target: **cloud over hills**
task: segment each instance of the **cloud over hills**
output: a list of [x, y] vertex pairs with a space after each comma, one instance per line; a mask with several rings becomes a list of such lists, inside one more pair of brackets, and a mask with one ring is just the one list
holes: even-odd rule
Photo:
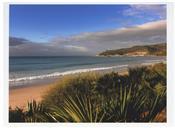
[[135, 26], [126, 28], [115, 29], [111, 30], [95, 32], [89, 32], [81, 33], [77, 35], [73, 35], [69, 37], [56, 37], [49, 41], [45, 43], [42, 43], [32, 42], [26, 39], [14, 37], [10, 37], [10, 56], [60, 56], [81, 55], [94, 55], [102, 51], [109, 49], [114, 49], [128, 47], [135, 45], [140, 45], [162, 43], [166, 42], [166, 20], [159, 20], [161, 21], [156, 21], [147, 23], [140, 25]]

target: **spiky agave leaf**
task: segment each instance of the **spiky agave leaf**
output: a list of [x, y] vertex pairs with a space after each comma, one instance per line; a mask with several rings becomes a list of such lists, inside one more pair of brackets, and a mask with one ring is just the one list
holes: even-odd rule
[[46, 110], [46, 108], [40, 103], [38, 103], [34, 100], [30, 101], [32, 102], [28, 102], [28, 106], [27, 109], [25, 113], [25, 122], [44, 122], [51, 121], [52, 123], [52, 120], [49, 120], [49, 119], [46, 113], [48, 110]]
[[106, 114], [110, 115], [109, 121], [116, 122], [133, 122], [137, 121], [137, 122], [141, 121], [141, 115], [144, 111], [144, 105], [146, 101], [147, 96], [142, 95], [139, 93], [133, 95], [131, 92], [132, 91], [132, 87], [130, 86], [131, 87], [124, 86], [120, 86], [119, 91], [119, 97], [111, 100], [112, 102], [106, 106], [105, 110], [109, 113]]
[[160, 94], [158, 93], [156, 97], [154, 98], [150, 104], [150, 106], [148, 110], [148, 112], [144, 119], [145, 122], [151, 122], [156, 121], [156, 117], [159, 116], [157, 115], [161, 113], [159, 112], [162, 112], [166, 107], [166, 92], [165, 91]]
[[91, 99], [85, 96], [80, 96], [76, 95], [75, 97], [71, 96], [67, 96], [63, 105], [58, 107], [58, 106], [53, 107], [51, 111], [53, 112], [49, 114], [51, 115], [50, 116], [56, 121], [75, 122], [99, 122], [103, 121], [105, 114], [104, 112], [100, 111], [92, 104]]

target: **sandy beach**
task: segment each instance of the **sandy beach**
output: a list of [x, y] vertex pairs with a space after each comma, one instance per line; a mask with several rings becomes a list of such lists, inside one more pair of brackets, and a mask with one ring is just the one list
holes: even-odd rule
[[11, 106], [11, 108], [15, 108], [17, 106], [21, 108], [23, 108], [24, 108], [24, 110], [27, 105], [28, 101], [34, 100], [39, 101], [41, 101], [43, 93], [44, 94], [52, 85], [50, 84], [46, 84], [48, 85], [35, 85], [23, 87], [14, 88], [9, 90], [9, 106]]
[[[28, 101], [33, 101], [31, 100], [40, 101], [42, 100], [42, 97], [45, 93], [46, 92], [53, 86], [55, 82], [59, 82], [59, 79], [62, 77], [59, 77], [53, 81], [48, 84], [45, 79], [46, 84], [39, 84], [28, 86], [21, 86], [13, 88], [10, 88], [9, 93], [9, 105], [12, 109], [13, 108], [17, 107], [24, 108], [24, 110], [27, 105]], [[114, 71], [117, 72], [121, 75], [124, 75], [128, 73], [127, 68], [124, 68], [122, 69]], [[94, 71], [92, 72], [103, 73], [107, 73], [112, 71], [114, 70], [104, 70], [100, 71], [100, 70], [98, 71]], [[148, 64], [140, 65], [136, 65], [139, 66], [152, 66], [156, 64], [157, 63], [146, 63]], [[77, 75], [80, 73], [75, 73], [77, 74], [69, 74], [72, 75]], [[66, 76], [68, 76], [67, 74]]]
[[[23, 86], [12, 88], [10, 88], [9, 93], [9, 106], [12, 108], [19, 107], [25, 109], [25, 108], [27, 105], [28, 101], [33, 101], [31, 100], [40, 101], [42, 100], [42, 96], [53, 86], [54, 86], [55, 81], [56, 82], [60, 82], [59, 81], [60, 78], [59, 78], [53, 82], [49, 84], [32, 85], [30, 86]], [[127, 69], [124, 69], [117, 72], [121, 75], [127, 74]], [[105, 73], [104, 71], [100, 72], [99, 70], [98, 73]]]
[[[42, 96], [53, 86], [55, 82], [59, 82], [59, 79], [62, 77], [58, 77], [58, 78], [48, 84], [49, 83], [45, 84], [39, 84], [28, 86], [21, 86], [13, 88], [10, 88], [9, 93], [9, 106], [12, 108], [19, 107], [25, 109], [25, 108], [27, 105], [28, 101], [33, 101], [31, 100], [40, 101], [42, 100]], [[127, 68], [123, 68], [125, 69], [121, 69], [114, 72], [118, 72], [120, 75], [124, 75], [128, 73]], [[107, 73], [113, 71], [111, 70], [105, 70], [107, 71], [103, 70], [105, 71], [92, 71], [94, 72], [103, 73]], [[150, 66], [155, 64], [157, 63], [147, 63], [149, 64], [144, 64], [145, 67], [146, 66], [150, 65]], [[72, 74], [74, 75], [78, 75], [78, 73], [76, 74]], [[143, 66], [143, 65], [139, 65], [142, 66]], [[139, 66], [138, 64], [137, 66]]]
[[[48, 84], [49, 83], [42, 84], [44, 83], [40, 84], [31, 85], [25, 86], [27, 85], [15, 87], [11, 87], [9, 91], [9, 106], [13, 109], [15, 109], [17, 107], [22, 109], [25, 110], [27, 109], [27, 103], [32, 101], [33, 100], [40, 102], [42, 100], [42, 96], [46, 94], [44, 93], [48, 93], [46, 92], [53, 87], [54, 87], [55, 84], [59, 82], [62, 77], [59, 77], [55, 79], [55, 80]], [[156, 117], [155, 119], [161, 121], [161, 122], [165, 122], [166, 120], [166, 109], [163, 109]], [[129, 74], [128, 73], [128, 69], [124, 68], [126, 69], [122, 69], [114, 72], [118, 72], [118, 74], [123, 75]], [[110, 72], [112, 71], [109, 70], [105, 71], [92, 71], [100, 74], [105, 74]], [[151, 67], [155, 65], [157, 63], [148, 63], [144, 64], [137, 67], [146, 66], [151, 66]], [[79, 73], [75, 74], [69, 74], [72, 75], [79, 75]], [[65, 75], [68, 76], [70, 75]], [[47, 79], [46, 80], [47, 82]]]

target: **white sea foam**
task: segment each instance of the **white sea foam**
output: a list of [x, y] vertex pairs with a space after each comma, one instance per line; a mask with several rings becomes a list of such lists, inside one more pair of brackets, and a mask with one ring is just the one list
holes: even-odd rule
[[25, 77], [10, 79], [9, 82], [16, 82], [30, 80], [41, 79], [53, 77], [62, 76], [72, 74], [87, 72], [95, 71], [106, 70], [113, 69], [117, 68], [128, 67], [128, 65], [117, 65], [119, 66], [104, 67], [95, 68], [81, 69], [73, 70], [62, 72], [57, 72], [49, 74], [34, 76]]

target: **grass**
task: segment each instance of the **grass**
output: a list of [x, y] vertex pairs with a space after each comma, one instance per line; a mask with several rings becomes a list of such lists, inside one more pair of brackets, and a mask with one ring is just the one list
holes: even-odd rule
[[[67, 76], [62, 79], [49, 91], [43, 96], [43, 100], [41, 103], [37, 103], [34, 101], [28, 104], [28, 109], [24, 111], [19, 108], [9, 110], [9, 121], [12, 122], [165, 122], [166, 120], [166, 64], [156, 64], [155, 66], [139, 67], [133, 68], [128, 70], [128, 74], [124, 75], [120, 75], [117, 73], [113, 72], [106, 74], [87, 73], [74, 76]], [[165, 111], [164, 115], [158, 116], [163, 112], [161, 111]]]

